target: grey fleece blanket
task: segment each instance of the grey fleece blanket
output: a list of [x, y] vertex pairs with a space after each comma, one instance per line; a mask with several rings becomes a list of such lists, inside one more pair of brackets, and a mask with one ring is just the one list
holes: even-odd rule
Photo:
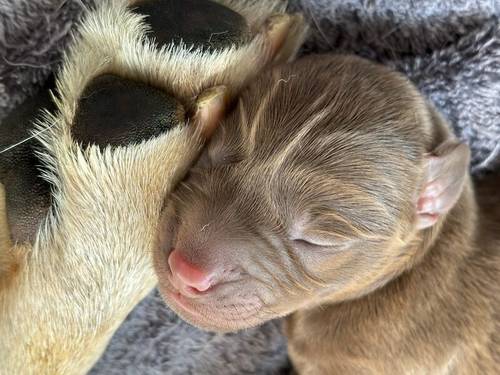
[[[304, 48], [304, 53], [329, 51], [355, 53], [391, 66], [409, 76], [419, 88], [449, 120], [459, 137], [470, 145], [473, 153], [472, 172], [477, 176], [500, 167], [500, 0], [291, 0], [290, 8], [302, 10], [311, 22], [312, 34]], [[91, 373], [99, 374], [277, 374], [286, 372], [287, 363], [285, 343], [281, 335], [279, 322], [271, 322], [260, 327], [235, 334], [223, 335], [205, 333], [181, 321], [165, 306], [155, 291], [133, 311], [114, 337], [107, 351]], [[68, 40], [68, 34], [81, 12], [82, 3], [88, 4], [90, 0], [0, 0], [0, 120], [40, 86], [60, 62], [60, 52]]]

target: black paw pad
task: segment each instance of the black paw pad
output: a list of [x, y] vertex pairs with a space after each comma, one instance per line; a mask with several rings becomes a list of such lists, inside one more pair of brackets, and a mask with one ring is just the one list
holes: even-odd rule
[[97, 77], [90, 82], [85, 89], [78, 104], [72, 129], [72, 137], [84, 147], [93, 144], [103, 147], [108, 146], [126, 146], [156, 137], [176, 126], [183, 120], [183, 113], [182, 106], [173, 97], [162, 91], [146, 84], [126, 79], [110, 74], [106, 74]]
[[33, 130], [33, 122], [40, 113], [42, 107], [52, 111], [54, 107], [47, 87], [38, 94], [28, 99], [9, 114], [0, 124], [0, 182], [4, 185], [6, 196], [7, 219], [14, 242], [32, 241], [41, 221], [46, 215], [51, 203], [50, 184], [41, 178], [40, 162], [35, 153], [39, 145], [35, 139], [31, 137], [30, 131]]
[[178, 45], [181, 41], [188, 46], [201, 47], [205, 50], [211, 51], [224, 48], [234, 44], [239, 45], [245, 43], [249, 38], [249, 31], [246, 21], [241, 15], [222, 5], [208, 0], [143, 0], [133, 6], [133, 11], [147, 16], [146, 22], [151, 26], [151, 34], [160, 46], [173, 43]]

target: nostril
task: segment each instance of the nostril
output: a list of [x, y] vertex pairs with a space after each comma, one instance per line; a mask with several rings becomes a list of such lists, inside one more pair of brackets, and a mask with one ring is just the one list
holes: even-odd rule
[[173, 276], [183, 289], [196, 294], [207, 291], [213, 284], [214, 280], [212, 273], [204, 270], [202, 268], [187, 261], [178, 250], [173, 250], [168, 257], [168, 263]]

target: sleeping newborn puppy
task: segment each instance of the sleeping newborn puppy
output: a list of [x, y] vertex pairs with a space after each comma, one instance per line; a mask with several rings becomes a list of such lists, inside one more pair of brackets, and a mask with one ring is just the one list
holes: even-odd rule
[[355, 57], [313, 56], [265, 72], [244, 92], [231, 116], [223, 122], [186, 180], [177, 188], [173, 199], [165, 207], [155, 263], [162, 293], [169, 305], [188, 322], [208, 330], [231, 331], [249, 327], [277, 317], [288, 316], [285, 328], [289, 341], [289, 352], [295, 368], [299, 374], [495, 374], [500, 372], [499, 349], [499, 233], [477, 207], [468, 173], [469, 150], [455, 139], [445, 122], [404, 77], [383, 67]]

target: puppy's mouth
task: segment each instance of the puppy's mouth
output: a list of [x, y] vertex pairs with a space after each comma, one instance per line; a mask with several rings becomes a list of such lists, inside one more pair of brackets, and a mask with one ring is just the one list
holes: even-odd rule
[[221, 332], [230, 332], [255, 326], [265, 321], [262, 312], [263, 305], [259, 298], [255, 295], [250, 295], [243, 298], [239, 297], [237, 298], [219, 297], [214, 292], [210, 291], [208, 295], [198, 296], [191, 296], [178, 290], [169, 282], [167, 283], [163, 282], [159, 284], [160, 292], [170, 308], [186, 321], [191, 324], [205, 330]]

